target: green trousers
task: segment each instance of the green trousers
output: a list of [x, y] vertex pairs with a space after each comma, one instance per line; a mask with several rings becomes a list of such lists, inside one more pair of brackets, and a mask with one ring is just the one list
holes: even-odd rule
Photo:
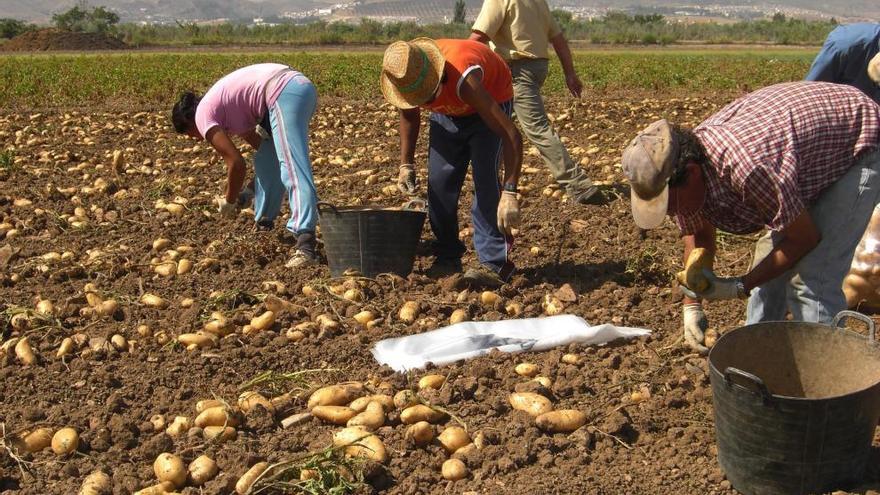
[[537, 148], [555, 180], [564, 187], [569, 196], [575, 198], [592, 185], [584, 170], [574, 163], [554, 128], [550, 124], [540, 92], [548, 73], [548, 59], [521, 59], [508, 61], [512, 73], [514, 94], [514, 112], [526, 137]]

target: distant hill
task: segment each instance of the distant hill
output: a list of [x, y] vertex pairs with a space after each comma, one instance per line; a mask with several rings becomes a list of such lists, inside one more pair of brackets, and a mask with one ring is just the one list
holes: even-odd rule
[[[341, 5], [346, 7], [334, 10], [334, 16], [354, 18], [365, 16], [396, 18], [416, 18], [424, 22], [438, 22], [451, 15], [454, 0], [363, 0], [357, 1], [333, 0], [89, 0], [92, 5], [103, 5], [119, 13], [124, 21], [170, 21], [176, 19], [187, 21], [222, 19], [249, 19], [281, 15], [285, 13], [302, 14]], [[629, 1], [607, 0], [550, 0], [551, 6], [599, 14], [608, 9], [659, 8], [672, 11], [677, 9], [710, 8], [714, 10], [746, 9], [769, 14], [779, 10], [791, 16], [833, 16], [843, 20], [855, 20], [860, 19], [880, 21], [880, 0], [783, 0], [773, 3], [756, 2], [751, 0], [713, 0], [709, 2], [678, 0], [649, 0]], [[48, 23], [52, 14], [70, 8], [77, 0], [0, 0], [0, 17], [10, 17], [41, 23]], [[475, 16], [481, 4], [481, 0], [467, 0], [469, 18]]]

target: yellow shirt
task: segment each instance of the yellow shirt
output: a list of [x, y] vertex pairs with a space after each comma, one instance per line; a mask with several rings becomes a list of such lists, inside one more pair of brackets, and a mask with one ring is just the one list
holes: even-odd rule
[[561, 33], [560, 27], [552, 16], [546, 0], [484, 0], [481, 10], [472, 28], [473, 31], [478, 31], [488, 36], [492, 41], [493, 50], [507, 60], [529, 58], [548, 58], [550, 39]]

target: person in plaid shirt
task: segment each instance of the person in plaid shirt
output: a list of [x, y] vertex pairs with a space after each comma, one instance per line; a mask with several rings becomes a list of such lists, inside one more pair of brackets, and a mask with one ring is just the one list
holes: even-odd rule
[[[657, 227], [667, 215], [672, 216], [683, 234], [685, 260], [694, 247], [704, 247], [714, 256], [716, 229], [741, 235], [767, 228], [770, 232], [763, 249], [759, 244], [751, 270], [739, 277], [722, 278], [707, 270], [710, 287], [698, 294], [684, 288], [684, 339], [691, 347], [704, 351], [703, 334], [708, 325], [700, 301], [748, 298], [747, 323], [783, 320], [788, 310], [796, 320], [828, 323], [846, 305], [841, 286], [857, 244], [880, 197], [880, 106], [854, 87], [821, 82], [793, 82], [766, 87], [734, 101], [691, 131], [662, 120], [655, 122], [634, 138], [624, 151], [622, 165], [631, 186], [632, 212], [637, 226], [646, 229]], [[803, 287], [796, 291], [792, 280], [799, 278]]]

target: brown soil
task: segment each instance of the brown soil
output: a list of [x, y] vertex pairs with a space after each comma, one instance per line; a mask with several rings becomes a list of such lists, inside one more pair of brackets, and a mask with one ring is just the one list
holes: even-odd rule
[[[166, 113], [58, 113], [0, 115], [0, 148], [15, 148], [16, 163], [1, 170], [0, 219], [19, 231], [0, 244], [0, 309], [35, 308], [37, 296], [55, 302], [56, 320], [31, 319], [31, 328], [4, 326], [4, 338], [28, 334], [40, 361], [23, 367], [11, 352], [0, 355], [0, 418], [9, 444], [14, 434], [40, 426], [76, 428], [83, 437], [78, 454], [64, 458], [45, 451], [14, 458], [0, 448], [0, 493], [72, 494], [91, 471], [101, 468], [112, 474], [113, 494], [126, 494], [155, 483], [152, 462], [160, 452], [175, 452], [188, 462], [205, 452], [216, 460], [222, 473], [202, 489], [187, 487], [181, 493], [227, 494], [245, 469], [261, 460], [277, 461], [326, 448], [337, 428], [314, 419], [282, 429], [279, 419], [305, 410], [304, 392], [275, 417], [249, 413], [236, 439], [220, 445], [195, 436], [173, 440], [148, 422], [153, 415], [195, 417], [195, 401], [216, 396], [234, 404], [241, 384], [266, 371], [286, 372], [331, 368], [339, 371], [310, 374], [306, 388], [348, 380], [369, 381], [373, 386], [398, 391], [412, 386], [428, 370], [402, 375], [375, 364], [368, 350], [375, 341], [443, 326], [454, 309], [467, 308], [474, 320], [504, 319], [503, 308], [481, 306], [478, 291], [459, 292], [456, 276], [433, 281], [424, 274], [431, 261], [425, 254], [430, 234], [426, 226], [414, 273], [406, 279], [387, 277], [359, 281], [366, 299], [355, 304], [330, 294], [337, 284], [359, 282], [330, 279], [326, 265], [296, 271], [283, 268], [292, 246], [280, 220], [272, 232], [256, 232], [251, 219], [218, 220], [211, 203], [224, 180], [223, 165], [207, 146], [169, 133]], [[444, 407], [487, 441], [485, 447], [464, 457], [472, 475], [456, 483], [442, 480], [439, 468], [447, 456], [436, 444], [418, 449], [408, 445], [396, 411], [377, 433], [389, 448], [390, 462], [360, 490], [365, 493], [639, 493], [734, 493], [716, 462], [711, 396], [705, 359], [680, 346], [680, 298], [671, 287], [672, 273], [680, 268], [680, 243], [671, 224], [642, 236], [632, 223], [626, 191], [605, 206], [578, 206], [543, 192], [552, 181], [538, 157], [528, 152], [525, 160], [523, 222], [514, 256], [520, 271], [500, 295], [523, 305], [525, 317], [540, 316], [542, 296], [562, 290], [567, 311], [594, 323], [610, 322], [653, 329], [651, 337], [602, 347], [576, 345], [540, 353], [488, 356], [431, 370], [449, 377], [443, 389], [423, 394], [426, 401]], [[338, 204], [399, 205], [404, 198], [380, 193], [396, 176], [396, 112], [372, 102], [338, 101], [323, 104], [312, 125], [312, 149], [317, 187], [323, 199]], [[619, 153], [635, 131], [661, 115], [692, 126], [726, 102], [718, 96], [658, 99], [654, 94], [622, 100], [598, 96], [575, 106], [559, 99], [547, 102], [570, 149], [595, 179], [620, 183]], [[557, 408], [578, 408], [587, 414], [589, 425], [569, 435], [542, 433], [527, 414], [511, 410], [507, 394], [527, 389], [550, 396]], [[209, 349], [193, 351], [161, 342], [157, 334], [175, 335], [199, 330], [210, 311], [219, 309], [235, 321], [236, 333]], [[171, 247], [192, 246], [182, 257], [214, 265], [172, 278], [154, 274], [152, 240], [170, 238]], [[262, 283], [275, 280], [286, 285], [279, 295], [297, 305], [266, 331], [244, 335], [241, 328], [265, 309], [256, 296], [275, 291]], [[748, 265], [751, 238], [724, 236], [716, 264], [723, 273], [741, 273]], [[102, 297], [119, 301], [120, 310], [108, 319], [83, 316], [85, 283], [93, 283]], [[326, 313], [343, 322], [339, 331], [306, 330], [305, 339], [294, 343], [285, 336], [287, 328]], [[742, 324], [743, 304], [732, 302], [708, 307], [710, 322], [722, 332]], [[78, 333], [87, 335], [98, 350], [79, 348], [62, 360], [54, 357], [62, 338]], [[524, 361], [536, 363], [553, 383], [547, 390], [514, 373], [514, 365]], [[414, 324], [404, 324], [395, 316], [404, 300], [419, 300], [423, 313]], [[350, 317], [362, 309], [372, 309], [385, 320], [371, 329], [357, 329]], [[116, 333], [136, 342], [128, 352], [98, 345]], [[137, 302], [146, 291], [171, 301], [167, 309], [152, 309]], [[187, 200], [181, 216], [154, 207], [157, 200], [171, 202], [178, 196]], [[118, 177], [111, 170], [112, 151], [124, 149], [126, 166]], [[460, 216], [467, 226], [471, 186], [466, 185]], [[879, 463], [874, 461], [865, 483], [877, 485]], [[630, 394], [645, 388], [649, 399], [634, 403]], [[563, 353], [578, 354], [578, 364], [561, 363]], [[317, 288], [318, 296], [303, 296], [304, 284]], [[94, 186], [99, 177], [110, 186], [102, 192]], [[137, 333], [139, 324], [150, 325], [151, 335]], [[364, 185], [372, 173], [379, 174], [378, 183]], [[185, 297], [195, 300], [191, 308], [180, 307]], [[418, 159], [425, 160], [424, 137]], [[60, 259], [45, 254], [69, 252]]]
[[23, 33], [0, 46], [0, 50], [11, 51], [67, 51], [118, 50], [127, 48], [126, 44], [119, 39], [105, 34], [93, 33], [82, 33], [48, 28]]

